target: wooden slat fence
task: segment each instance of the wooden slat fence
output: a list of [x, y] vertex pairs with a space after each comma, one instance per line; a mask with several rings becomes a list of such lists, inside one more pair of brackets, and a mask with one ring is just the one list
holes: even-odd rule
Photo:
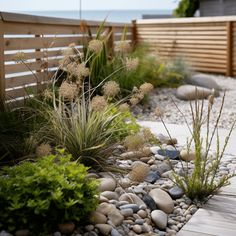
[[[0, 15], [0, 99], [4, 101], [11, 100], [19, 100], [36, 92], [36, 88], [39, 88], [39, 84], [43, 84], [47, 82], [52, 74], [58, 66], [58, 62], [62, 57], [62, 49], [67, 47], [70, 43], [75, 43], [78, 49], [82, 50], [84, 40], [88, 37], [87, 32], [87, 28], [91, 29], [92, 34], [95, 34], [102, 22], [88, 21], [81, 28], [81, 22], [78, 20], [44, 17], [7, 13], [2, 12]], [[112, 31], [113, 34], [109, 43], [109, 47], [113, 47], [114, 44], [121, 39], [125, 26], [127, 30], [127, 40], [133, 40], [132, 31], [132, 24], [107, 23], [104, 28], [104, 31]], [[15, 54], [20, 51], [25, 53], [26, 64], [17, 63], [14, 62]], [[31, 69], [36, 74], [37, 78], [30, 72]]]
[[[66, 47], [71, 43], [75, 43], [78, 49], [82, 49], [83, 41], [85, 35], [80, 21], [69, 19], [55, 18], [34, 16], [0, 12], [0, 100], [6, 101], [7, 100], [23, 98], [36, 92], [37, 85], [47, 82], [50, 78], [50, 74], [55, 71], [62, 56], [61, 50]], [[231, 76], [236, 76], [236, 16], [230, 16], [228, 17], [209, 17], [153, 20], [140, 20], [134, 21], [130, 24], [110, 23], [105, 23], [105, 29], [113, 32], [112, 38], [109, 43], [109, 47], [113, 47], [116, 42], [120, 40], [125, 26], [127, 27], [127, 40], [132, 40], [133, 44], [140, 44], [144, 43], [149, 44], [151, 52], [164, 59], [171, 57], [183, 57], [192, 67], [195, 71], [214, 73], [219, 73]], [[27, 65], [14, 63], [14, 54], [19, 51], [24, 52], [27, 60]], [[102, 22], [88, 21], [85, 23], [90, 29], [94, 35]], [[37, 74], [37, 80], [29, 71], [29, 69]]]
[[137, 40], [140, 43], [148, 43], [150, 46], [151, 53], [156, 53], [160, 58], [179, 57], [184, 57], [194, 70], [204, 72], [225, 74], [229, 76], [236, 76], [236, 16], [231, 16], [229, 17], [208, 17], [190, 18], [170, 19], [148, 20], [139, 20], [136, 22]]

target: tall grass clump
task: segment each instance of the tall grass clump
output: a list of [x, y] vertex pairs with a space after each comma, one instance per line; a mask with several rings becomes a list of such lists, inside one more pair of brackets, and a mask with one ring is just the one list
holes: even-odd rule
[[[228, 180], [233, 176], [229, 174], [229, 175], [218, 176], [217, 174], [219, 170], [221, 162], [235, 124], [234, 122], [224, 142], [222, 149], [220, 149], [220, 140], [218, 130], [219, 122], [221, 117], [225, 99], [225, 94], [224, 94], [219, 112], [215, 124], [212, 123], [211, 117], [213, 102], [213, 94], [209, 97], [207, 113], [206, 111], [206, 115], [203, 108], [204, 106], [204, 101], [196, 100], [194, 103], [190, 102], [191, 113], [192, 117], [192, 129], [190, 129], [192, 136], [190, 140], [187, 145], [189, 150], [192, 143], [195, 151], [194, 167], [192, 171], [187, 164], [186, 168], [182, 166], [183, 168], [183, 176], [179, 176], [176, 172], [174, 176], [174, 181], [178, 186], [182, 188], [187, 196], [191, 199], [197, 201], [204, 201], [209, 197], [214, 194], [222, 187], [228, 184]], [[216, 138], [216, 152], [214, 156], [210, 154], [210, 150], [212, 147], [212, 143], [214, 138]], [[204, 124], [206, 124], [206, 137], [202, 137], [202, 129]], [[209, 126], [213, 124], [213, 128]]]
[[130, 107], [136, 105], [147, 94], [154, 88], [151, 84], [145, 83], [138, 88], [133, 89], [129, 96], [120, 99], [121, 88], [116, 81], [110, 80], [111, 76], [125, 68], [119, 68], [110, 75], [106, 77], [95, 87], [92, 86], [91, 74], [93, 70], [93, 64], [88, 63], [92, 57], [94, 57], [102, 51], [104, 46], [104, 42], [94, 38], [88, 45], [89, 52], [83, 57], [74, 45], [70, 45], [66, 52], [63, 52], [65, 56], [61, 62], [61, 68], [67, 72], [66, 77], [59, 82], [61, 78], [53, 77], [52, 94], [52, 106], [44, 104], [41, 113], [44, 118], [47, 122], [38, 132], [38, 137], [43, 137], [45, 143], [49, 143], [54, 146], [60, 146], [65, 148], [67, 152], [71, 153], [74, 159], [79, 161], [87, 166], [101, 169], [113, 167], [115, 163], [111, 163], [107, 160], [112, 153], [114, 146], [128, 135], [132, 134], [138, 131], [139, 127], [129, 111]]

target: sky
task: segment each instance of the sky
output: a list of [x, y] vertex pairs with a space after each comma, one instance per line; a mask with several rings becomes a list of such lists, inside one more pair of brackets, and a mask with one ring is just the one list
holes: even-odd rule
[[[152, 10], [161, 9], [173, 9], [177, 6], [178, 0], [81, 0], [82, 4], [82, 10], [102, 10], [113, 9], [111, 10], [120, 9], [154, 9]], [[80, 0], [0, 0], [0, 11], [31, 11], [36, 10], [34, 11], [49, 10], [72, 10], [79, 9], [79, 5]]]

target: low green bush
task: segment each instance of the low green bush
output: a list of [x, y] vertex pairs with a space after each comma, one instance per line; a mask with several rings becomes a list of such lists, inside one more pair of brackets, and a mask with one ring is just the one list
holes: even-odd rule
[[86, 178], [88, 168], [80, 164], [71, 161], [71, 156], [67, 155], [61, 150], [57, 155], [53, 155], [47, 156], [34, 163], [25, 161], [18, 165], [13, 167], [5, 167], [0, 173], [0, 229], [12, 232], [19, 229], [29, 229], [33, 235], [46, 235], [42, 232], [52, 232], [57, 229], [58, 224], [62, 223], [71, 222], [78, 223], [87, 216], [89, 212], [93, 211], [96, 207], [98, 202], [97, 197], [97, 193], [98, 182], [92, 179]]

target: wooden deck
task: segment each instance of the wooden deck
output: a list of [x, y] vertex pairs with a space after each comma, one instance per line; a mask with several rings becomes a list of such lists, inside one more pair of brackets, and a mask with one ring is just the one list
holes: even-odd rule
[[235, 225], [236, 219], [236, 177], [231, 179], [231, 184], [228, 186], [223, 188], [219, 194], [211, 198], [203, 208], [198, 210], [185, 226], [182, 229], [176, 236], [235, 236], [236, 234], [236, 223]]

